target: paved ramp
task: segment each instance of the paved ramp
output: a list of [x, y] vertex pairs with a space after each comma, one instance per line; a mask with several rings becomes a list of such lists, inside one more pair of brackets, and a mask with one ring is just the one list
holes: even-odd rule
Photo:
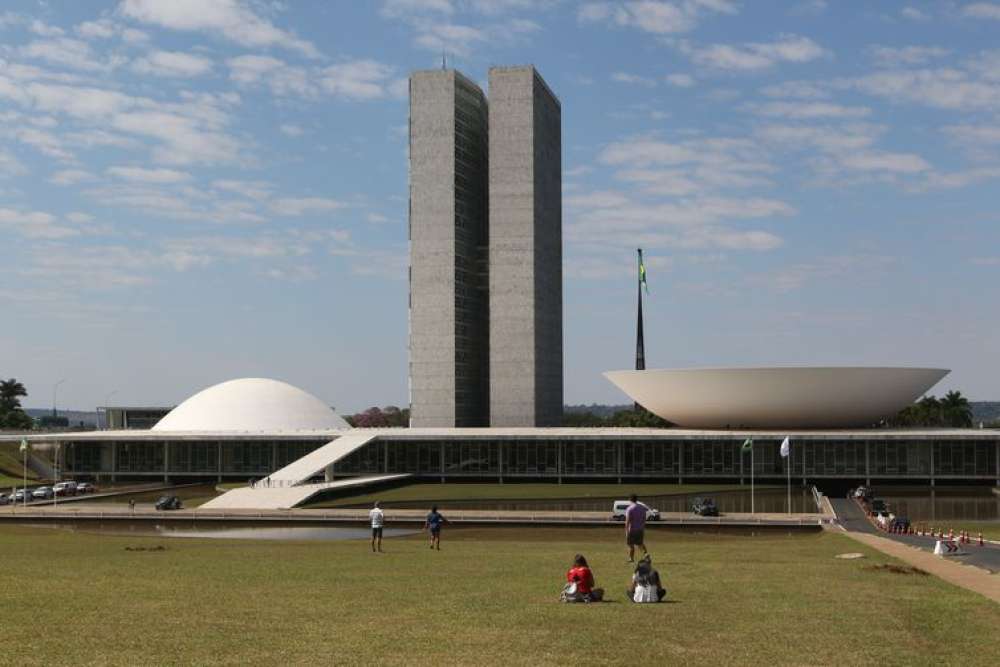
[[306, 501], [318, 493], [333, 489], [346, 489], [366, 486], [409, 477], [409, 473], [389, 475], [362, 477], [312, 484], [303, 484], [280, 487], [269, 487], [258, 484], [254, 487], [245, 487], [234, 489], [202, 505], [199, 509], [218, 511], [228, 509], [256, 509], [261, 510], [290, 509]]
[[378, 436], [371, 434], [355, 434], [347, 433], [282, 468], [260, 481], [257, 485], [282, 487], [300, 484], [323, 472], [326, 468], [372, 441]]

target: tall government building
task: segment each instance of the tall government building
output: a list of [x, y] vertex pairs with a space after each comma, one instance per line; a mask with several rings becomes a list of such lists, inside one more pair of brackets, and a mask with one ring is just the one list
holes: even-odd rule
[[559, 101], [533, 67], [493, 67], [489, 73], [489, 100], [475, 83], [455, 70], [416, 71], [410, 77], [410, 385], [411, 425], [415, 427], [487, 426], [555, 426], [561, 422], [563, 402], [561, 208], [561, 111]]

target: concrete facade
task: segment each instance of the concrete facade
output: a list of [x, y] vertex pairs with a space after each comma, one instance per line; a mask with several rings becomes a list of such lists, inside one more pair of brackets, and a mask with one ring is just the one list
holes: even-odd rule
[[410, 249], [410, 386], [411, 426], [484, 426], [488, 424], [488, 301], [485, 254], [487, 240], [487, 101], [481, 89], [455, 70], [416, 71], [410, 78], [410, 204], [409, 227]]
[[561, 108], [558, 100], [532, 66], [492, 68], [489, 73], [489, 192], [490, 243], [489, 248], [490, 326], [490, 422], [492, 426], [555, 426], [561, 423], [563, 400], [562, 338], [561, 137]]

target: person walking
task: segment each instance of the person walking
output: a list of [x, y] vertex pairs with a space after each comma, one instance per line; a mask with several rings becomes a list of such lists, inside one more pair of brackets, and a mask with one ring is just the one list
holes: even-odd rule
[[628, 562], [634, 562], [635, 548], [637, 546], [641, 548], [644, 555], [648, 553], [644, 543], [644, 530], [646, 518], [647, 508], [644, 504], [638, 502], [637, 496], [634, 494], [629, 497], [630, 504], [626, 510], [625, 519], [626, 543], [628, 547]]
[[371, 546], [373, 552], [382, 553], [382, 540], [384, 521], [384, 513], [380, 506], [380, 502], [375, 502], [373, 508], [369, 513], [372, 531]]
[[437, 506], [433, 506], [430, 513], [426, 517], [424, 529], [429, 531], [431, 540], [430, 543], [430, 548], [440, 550], [440, 534], [442, 525], [446, 520], [438, 511]]

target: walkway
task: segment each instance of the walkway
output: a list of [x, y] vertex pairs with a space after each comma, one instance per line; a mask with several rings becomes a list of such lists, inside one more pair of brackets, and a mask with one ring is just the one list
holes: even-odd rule
[[945, 581], [983, 595], [1000, 603], [1000, 574], [995, 574], [1000, 568], [1000, 547], [991, 544], [981, 547], [974, 544], [962, 546], [968, 555], [948, 558], [932, 555], [936, 539], [911, 535], [882, 534], [873, 527], [863, 512], [853, 500], [831, 498], [831, 503], [846, 534], [853, 539], [937, 576]]
[[341, 436], [271, 474], [259, 482], [266, 485], [269, 481], [272, 486], [289, 486], [301, 484], [325, 471], [328, 467], [357, 450], [376, 438], [377, 434], [368, 433], [350, 434]]
[[351, 478], [338, 481], [310, 484], [303, 484], [283, 486], [269, 486], [259, 482], [253, 487], [243, 487], [231, 490], [203, 504], [200, 508], [208, 510], [220, 510], [237, 509], [262, 510], [289, 509], [301, 504], [320, 492], [331, 490], [352, 488], [376, 484], [406, 478], [409, 474], [387, 475]]

